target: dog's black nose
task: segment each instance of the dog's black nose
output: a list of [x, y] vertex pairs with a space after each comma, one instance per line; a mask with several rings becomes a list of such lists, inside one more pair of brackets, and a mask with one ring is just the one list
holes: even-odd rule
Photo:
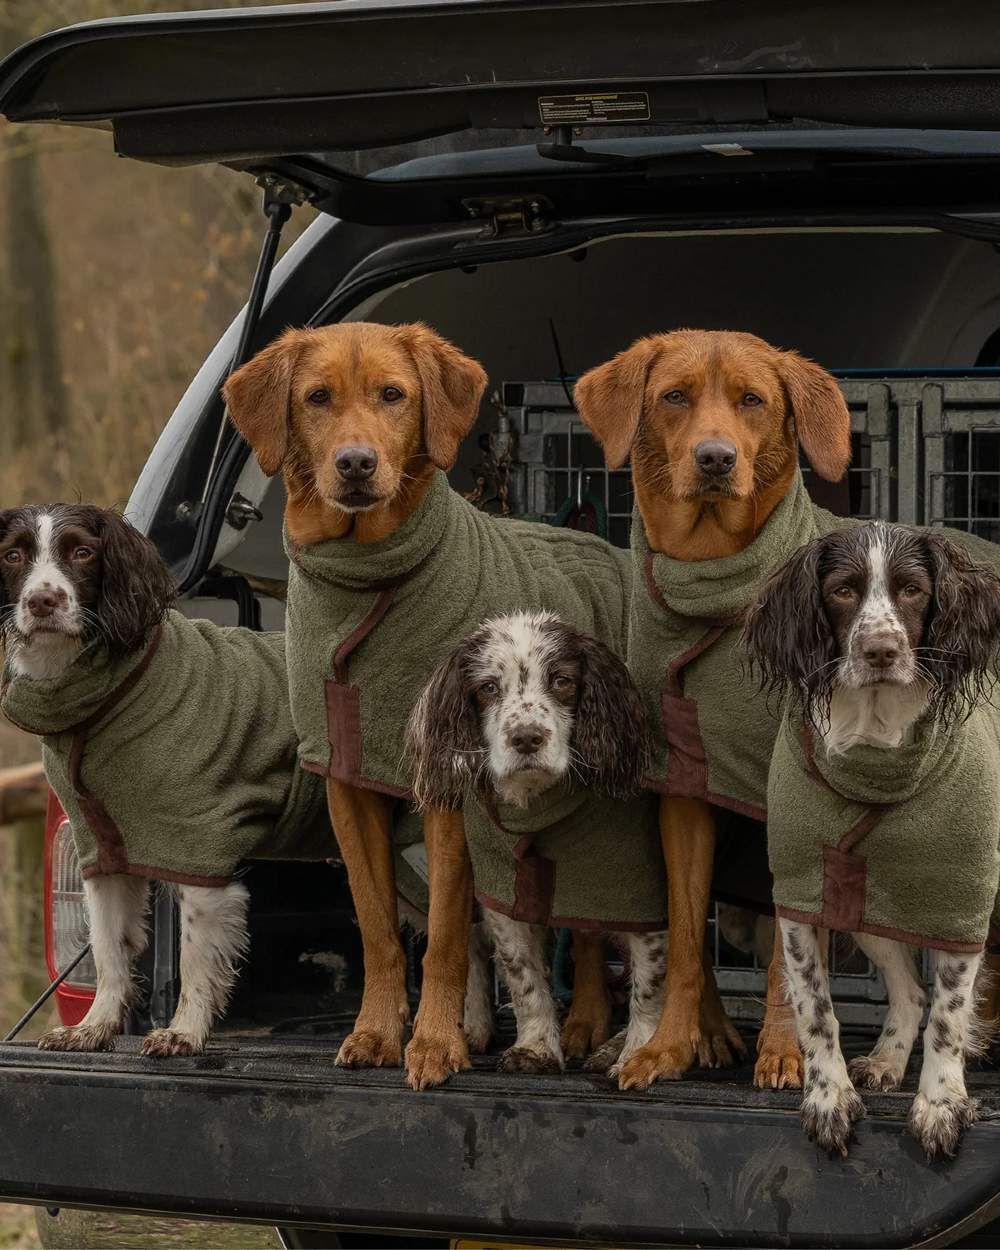
[[899, 656], [899, 650], [894, 640], [890, 639], [876, 639], [865, 644], [863, 650], [864, 659], [873, 668], [885, 669], [890, 668]]
[[727, 475], [735, 466], [737, 459], [737, 449], [732, 443], [722, 440], [710, 440], [698, 444], [694, 450], [694, 457], [699, 470], [708, 476], [719, 477]]
[[44, 618], [53, 614], [60, 605], [60, 594], [52, 589], [44, 588], [34, 592], [27, 598], [26, 605], [30, 614], [37, 618]]
[[536, 753], [546, 741], [548, 735], [546, 730], [539, 725], [530, 725], [526, 726], [520, 726], [510, 734], [509, 743], [516, 752], [522, 755], [530, 755]]
[[336, 455], [335, 464], [338, 473], [343, 480], [351, 482], [363, 481], [369, 479], [374, 473], [378, 465], [378, 454], [373, 448], [349, 446], [341, 449]]

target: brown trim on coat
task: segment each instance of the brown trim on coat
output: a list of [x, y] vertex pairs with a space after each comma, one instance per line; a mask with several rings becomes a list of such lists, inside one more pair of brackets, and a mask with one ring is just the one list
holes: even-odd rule
[[[712, 792], [707, 792], [702, 795], [696, 796], [704, 799], [707, 803], [762, 822], [766, 822], [767, 816], [766, 810], [730, 797]], [[673, 795], [666, 783], [652, 778], [646, 778], [643, 783], [643, 789], [668, 797], [682, 797]]]
[[175, 884], [201, 886], [208, 888], [221, 888], [229, 884], [234, 880], [233, 876], [220, 877], [196, 875], [157, 868], [149, 865], [127, 863], [121, 870], [106, 870], [97, 865], [92, 865], [82, 870], [83, 879], [89, 879], [95, 876], [108, 875], [132, 875]]
[[[851, 931], [883, 937], [915, 946], [946, 951], [950, 953], [963, 954], [975, 954], [983, 951], [985, 943], [969, 943], [945, 940], [931, 940], [924, 936], [906, 930], [864, 923]], [[778, 917], [820, 928], [825, 927], [822, 914], [802, 911], [775, 904], [775, 912]]]
[[129, 871], [127, 847], [120, 830], [103, 803], [83, 782], [81, 772], [88, 731], [114, 709], [138, 683], [149, 668], [162, 639], [162, 625], [158, 623], [152, 633], [145, 652], [138, 664], [98, 707], [91, 715], [67, 731], [73, 734], [68, 762], [69, 779], [77, 802], [94, 836], [98, 853], [96, 872], [118, 875]]
[[866, 902], [867, 860], [861, 855], [855, 854], [855, 848], [871, 833], [894, 804], [861, 804], [840, 793], [821, 772], [815, 760], [815, 735], [807, 724], [802, 731], [802, 746], [809, 774], [817, 784], [839, 797], [862, 808], [862, 815], [840, 838], [835, 846], [823, 846], [823, 864], [822, 927], [846, 932], [868, 932], [864, 925], [864, 913]]
[[[394, 786], [362, 777], [355, 776], [344, 782], [362, 789], [373, 791], [397, 799], [412, 799], [412, 790]], [[314, 761], [299, 760], [299, 765], [302, 769], [316, 775], [326, 778], [331, 776], [329, 769]]]
[[[658, 932], [667, 930], [667, 918], [648, 922], [622, 921], [602, 921], [571, 917], [551, 916], [547, 919], [532, 922], [555, 928], [566, 928], [613, 933], [618, 932]], [[475, 898], [482, 906], [515, 920], [523, 919], [516, 914], [516, 906], [498, 900], [482, 891], [475, 890]]]
[[372, 608], [351, 632], [346, 636], [335, 650], [332, 662], [335, 681], [341, 683], [348, 682], [347, 659], [365, 637], [375, 629], [387, 613], [393, 602], [396, 592], [407, 578], [394, 581], [382, 588], [375, 604]]

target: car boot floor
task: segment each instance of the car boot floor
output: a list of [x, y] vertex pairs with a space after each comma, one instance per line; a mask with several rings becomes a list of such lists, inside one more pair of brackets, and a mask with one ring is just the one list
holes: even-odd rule
[[[4, 1068], [27, 1066], [66, 1070], [118, 1072], [137, 1077], [141, 1074], [238, 1080], [363, 1088], [372, 1094], [404, 1084], [400, 1068], [352, 1069], [337, 1067], [335, 1060], [344, 1031], [314, 1035], [304, 1032], [277, 1034], [255, 1033], [249, 1030], [216, 1034], [202, 1056], [150, 1059], [140, 1055], [141, 1036], [118, 1037], [112, 1051], [99, 1054], [40, 1051], [31, 1043], [17, 1042], [0, 1045], [0, 1080]], [[499, 1051], [473, 1057], [472, 1068], [453, 1076], [446, 1087], [494, 1098], [572, 1098], [648, 1100], [681, 1106], [744, 1108], [748, 1110], [795, 1110], [800, 1100], [799, 1090], [754, 1089], [752, 1057], [729, 1069], [693, 1069], [680, 1081], [660, 1081], [647, 1092], [622, 1092], [605, 1076], [584, 1071], [580, 1062], [571, 1061], [562, 1075], [550, 1076], [500, 1073], [497, 1067]], [[1000, 1119], [1000, 1063], [973, 1061], [967, 1073], [969, 1094], [979, 1100], [981, 1119]], [[922, 1053], [916, 1049], [902, 1090], [894, 1093], [863, 1092], [867, 1113], [875, 1117], [904, 1118], [916, 1087]], [[842, 1040], [846, 1057], [867, 1053], [874, 1039], [870, 1033], [845, 1033]], [[745, 1033], [749, 1057], [753, 1055], [754, 1035]]]

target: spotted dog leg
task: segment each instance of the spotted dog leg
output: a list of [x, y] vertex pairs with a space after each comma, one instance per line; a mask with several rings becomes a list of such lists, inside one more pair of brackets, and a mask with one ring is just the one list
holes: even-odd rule
[[145, 878], [126, 875], [103, 875], [90, 878], [83, 883], [89, 917], [91, 947], [97, 974], [96, 995], [90, 1008], [79, 1025], [55, 1027], [40, 1038], [37, 1045], [42, 1049], [64, 1051], [102, 1051], [111, 1049], [114, 1037], [121, 1034], [126, 1014], [136, 995], [134, 964], [149, 940], [146, 922], [149, 883]]
[[926, 994], [917, 970], [912, 947], [888, 939], [858, 933], [853, 937], [862, 951], [883, 974], [888, 997], [888, 1010], [880, 1036], [869, 1055], [852, 1060], [847, 1068], [856, 1088], [889, 1091], [897, 1089], [902, 1082], [926, 1004]]
[[630, 988], [629, 1021], [620, 1055], [609, 1074], [617, 1079], [622, 1065], [637, 1050], [648, 1042], [655, 1031], [662, 1010], [665, 988], [667, 932], [661, 931], [649, 933], [636, 933], [621, 935], [628, 948], [630, 963]]
[[829, 1153], [837, 1152], [846, 1157], [853, 1123], [865, 1113], [863, 1105], [851, 1082], [839, 1043], [839, 1026], [833, 1011], [826, 963], [827, 933], [811, 926], [782, 918], [780, 922], [790, 996], [793, 1004], [798, 1038], [805, 1060], [805, 1074], [801, 1121], [806, 1135]]
[[617, 1079], [622, 1064], [652, 1037], [661, 1014], [665, 987], [667, 931], [647, 933], [621, 933], [613, 935], [615, 945], [628, 952], [630, 967], [630, 1002], [628, 1027], [615, 1034], [589, 1056], [583, 1066], [585, 1071], [606, 1074]]
[[513, 920], [493, 910], [484, 909], [484, 919], [493, 936], [496, 954], [502, 976], [510, 991], [517, 1028], [516, 1043], [502, 1054], [498, 1065], [501, 1071], [540, 1074], [559, 1073], [565, 1068], [556, 1005], [551, 992], [544, 956], [545, 928]]
[[180, 991], [177, 1009], [168, 1027], [151, 1031], [144, 1040], [141, 1054], [158, 1057], [199, 1054], [204, 1051], [213, 1022], [225, 1009], [239, 965], [248, 945], [247, 918], [249, 892], [241, 883], [234, 882], [224, 887], [176, 886], [180, 908]]
[[974, 985], [982, 958], [981, 954], [956, 954], [940, 951], [936, 953], [936, 972], [930, 1014], [924, 1034], [924, 1055], [918, 1091], [910, 1110], [909, 1127], [930, 1158], [954, 1156], [963, 1131], [977, 1119], [976, 1104], [967, 1095], [964, 1069], [967, 1050], [975, 1049], [978, 1040]]

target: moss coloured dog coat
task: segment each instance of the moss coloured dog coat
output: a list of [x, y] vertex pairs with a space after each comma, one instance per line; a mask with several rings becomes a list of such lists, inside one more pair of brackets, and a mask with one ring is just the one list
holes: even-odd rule
[[630, 801], [615, 800], [584, 790], [556, 786], [533, 799], [526, 807], [489, 803], [471, 796], [463, 809], [477, 898], [486, 907], [530, 924], [614, 930], [658, 930], [666, 928], [666, 884], [655, 797], [648, 793]]
[[860, 745], [830, 758], [797, 717], [785, 716], [778, 733], [768, 791], [768, 840], [775, 901], [779, 915], [836, 930], [867, 933], [953, 951], [979, 951], [986, 940], [1000, 877], [1000, 712], [985, 705], [964, 722], [946, 728], [930, 720], [919, 722], [913, 743], [893, 750]]
[[638, 509], [634, 512], [631, 538], [635, 585], [629, 624], [628, 665], [643, 696], [654, 735], [654, 764], [649, 781], [653, 789], [671, 796], [698, 798], [762, 820], [765, 816], [767, 776], [778, 721], [746, 673], [746, 659], [738, 643], [743, 617], [767, 577], [805, 543], [822, 534], [854, 524], [813, 506], [799, 474], [790, 493], [779, 503], [752, 544], [735, 555], [716, 560], [682, 561], [651, 551]]
[[623, 653], [630, 570], [628, 554], [591, 535], [534, 523], [495, 519], [482, 513], [451, 490], [443, 473], [436, 474], [421, 504], [386, 540], [366, 545], [345, 538], [302, 547], [289, 543], [288, 654], [292, 711], [303, 767], [354, 785], [401, 797], [409, 795], [410, 780], [403, 763], [403, 735], [409, 714], [435, 667], [487, 618], [519, 609], [552, 609], [567, 623]]
[[[772, 513], [754, 542], [737, 554], [717, 560], [682, 561], [651, 551], [639, 510], [634, 511], [631, 540], [635, 587], [630, 612], [627, 655], [629, 667], [644, 699], [654, 734], [654, 765], [648, 784], [662, 794], [700, 799], [758, 819], [766, 818], [768, 770], [778, 729], [778, 716], [747, 673], [746, 657], [739, 644], [743, 618], [768, 576], [785, 562], [802, 544], [829, 532], [864, 524], [856, 519], [838, 517], [812, 504], [799, 474], [791, 490]], [[971, 557], [1000, 572], [1000, 546], [964, 532], [935, 529], [963, 547]]]
[[145, 650], [112, 663], [99, 643], [92, 643], [60, 677], [38, 680], [6, 676], [0, 708], [16, 725], [42, 736], [45, 772], [71, 823], [84, 875], [127, 873], [189, 884], [224, 885], [244, 858], [323, 859], [335, 853], [321, 782], [296, 767], [296, 743], [288, 702], [283, 634], [222, 627], [170, 611]]

